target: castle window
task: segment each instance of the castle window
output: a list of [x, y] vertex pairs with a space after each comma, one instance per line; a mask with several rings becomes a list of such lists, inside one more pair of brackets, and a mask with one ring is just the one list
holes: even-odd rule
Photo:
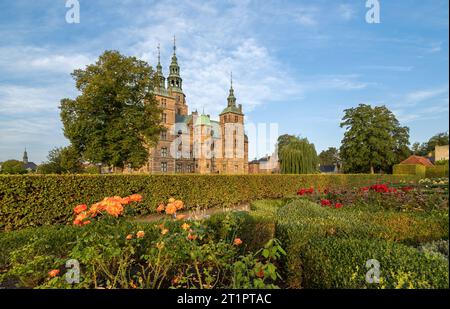
[[161, 104], [163, 108], [166, 108], [167, 106], [166, 99], [162, 98], [164, 99], [161, 99]]
[[166, 147], [162, 147], [164, 148], [161, 148], [161, 156], [163, 157], [167, 157], [168, 153], [168, 151]]
[[165, 123], [166, 123], [167, 119], [167, 117], [166, 113], [162, 113], [162, 122]]
[[238, 170], [238, 165], [235, 165], [234, 168], [235, 174]]
[[167, 162], [161, 162], [161, 172], [167, 172]]
[[235, 116], [235, 122], [238, 122], [238, 116]]
[[167, 138], [167, 130], [166, 132], [165, 130], [161, 132], [161, 140], [166, 140]]
[[181, 173], [182, 171], [182, 164], [181, 163], [177, 163], [176, 167], [176, 171], [177, 173]]

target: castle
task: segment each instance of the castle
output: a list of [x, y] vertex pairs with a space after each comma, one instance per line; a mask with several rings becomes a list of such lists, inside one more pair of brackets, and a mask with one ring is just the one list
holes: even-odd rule
[[149, 149], [149, 159], [146, 165], [141, 168], [140, 172], [153, 173], [172, 173], [229, 174], [248, 174], [248, 139], [244, 132], [244, 115], [241, 104], [237, 105], [231, 77], [231, 83], [226, 108], [221, 112], [219, 121], [212, 120], [209, 115], [195, 111], [189, 114], [185, 96], [182, 86], [183, 81], [180, 74], [180, 68], [176, 54], [176, 46], [174, 38], [173, 53], [169, 70], [169, 75], [165, 79], [160, 61], [160, 50], [158, 45], [158, 63], [156, 67], [157, 85], [154, 90], [155, 97], [162, 111], [161, 118], [162, 123], [166, 130], [161, 133], [159, 141], [156, 146]]

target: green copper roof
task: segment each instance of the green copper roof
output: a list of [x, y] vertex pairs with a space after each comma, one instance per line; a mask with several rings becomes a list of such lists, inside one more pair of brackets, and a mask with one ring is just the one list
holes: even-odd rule
[[210, 119], [207, 115], [201, 114], [203, 115], [198, 116], [196, 120], [195, 125], [211, 125], [211, 123]]
[[227, 107], [219, 114], [221, 115], [227, 113], [232, 113], [240, 115], [244, 115], [243, 114], [239, 109], [238, 107], [232, 105]]

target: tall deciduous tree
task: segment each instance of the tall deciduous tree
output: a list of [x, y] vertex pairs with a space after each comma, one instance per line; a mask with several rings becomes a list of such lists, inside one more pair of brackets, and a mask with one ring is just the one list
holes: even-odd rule
[[323, 150], [319, 155], [319, 163], [322, 165], [338, 165], [340, 162], [339, 151], [337, 148], [333, 147], [329, 147], [327, 150]]
[[160, 124], [161, 111], [158, 107], [152, 92], [155, 82], [154, 73], [151, 67], [145, 62], [132, 57], [126, 57], [115, 51], [107, 51], [101, 55], [96, 63], [88, 66], [84, 69], [75, 70], [72, 75], [76, 82], [76, 88], [82, 93], [74, 100], [66, 98], [61, 101], [61, 116], [64, 127], [64, 133], [78, 153], [86, 160], [92, 163], [100, 163], [109, 166], [122, 168], [129, 165], [134, 168], [141, 167], [148, 159], [148, 147], [154, 146], [157, 141], [162, 128]]
[[280, 166], [281, 172], [285, 174], [304, 174], [317, 172], [318, 163], [318, 159], [314, 144], [310, 143], [306, 138], [300, 138], [289, 135], [284, 135], [279, 137], [278, 142], [278, 147]]
[[0, 173], [7, 174], [23, 174], [27, 173], [27, 170], [26, 170], [22, 161], [14, 160], [7, 160], [1, 164], [1, 169]]
[[82, 173], [83, 171], [81, 159], [75, 148], [72, 146], [66, 146], [68, 147], [53, 148], [49, 153], [47, 157], [48, 161], [42, 164], [38, 168], [38, 172], [42, 174], [51, 174], [74, 173]]
[[448, 145], [449, 143], [449, 136], [448, 132], [442, 132], [437, 134], [436, 134], [430, 138], [427, 142], [421, 144], [417, 142], [413, 144], [412, 151], [416, 154], [422, 156], [426, 156], [434, 151], [436, 146]]
[[374, 107], [365, 104], [361, 104], [355, 108], [346, 109], [340, 126], [346, 129], [340, 150], [344, 171], [357, 173], [364, 172], [374, 173], [375, 170], [384, 171], [390, 171], [393, 165], [406, 158], [410, 153], [408, 146], [409, 144], [409, 128], [400, 125], [394, 114], [384, 106], [378, 106]]

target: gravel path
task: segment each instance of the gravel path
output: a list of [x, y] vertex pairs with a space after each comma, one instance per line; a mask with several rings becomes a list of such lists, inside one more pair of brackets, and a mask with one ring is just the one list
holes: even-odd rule
[[[183, 219], [190, 219], [197, 220], [205, 218], [217, 213], [232, 211], [250, 211], [249, 203], [243, 203], [241, 204], [230, 207], [215, 207], [207, 209], [199, 209], [182, 211], [177, 214], [179, 216], [183, 216]], [[139, 222], [151, 222], [161, 220], [159, 219], [167, 218], [167, 215], [159, 214], [153, 214], [151, 215], [143, 216], [135, 218], [134, 221]]]

